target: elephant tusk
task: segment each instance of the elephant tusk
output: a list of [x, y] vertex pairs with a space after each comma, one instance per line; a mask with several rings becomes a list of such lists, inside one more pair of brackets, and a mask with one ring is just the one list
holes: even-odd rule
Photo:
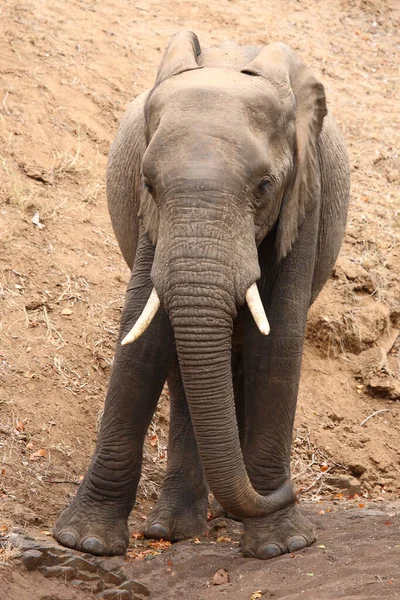
[[270, 331], [270, 326], [264, 310], [264, 309], [259, 293], [258, 288], [256, 283], [253, 283], [248, 289], [246, 293], [246, 300], [250, 311], [252, 315], [257, 326], [262, 334], [268, 335]]
[[155, 288], [153, 288], [148, 300], [140, 316], [130, 331], [123, 339], [121, 342], [121, 345], [126, 345], [132, 343], [140, 337], [145, 331], [150, 324], [157, 312], [160, 305], [160, 300], [156, 291]]

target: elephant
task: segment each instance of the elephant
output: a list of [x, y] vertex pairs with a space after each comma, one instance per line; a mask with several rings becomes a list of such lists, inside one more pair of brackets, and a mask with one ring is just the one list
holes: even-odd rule
[[91, 464], [71, 504], [60, 515], [52, 532], [61, 545], [97, 555], [125, 554], [129, 540], [127, 520], [133, 506], [140, 477], [144, 439], [166, 380], [170, 391], [170, 425], [166, 476], [158, 501], [145, 522], [146, 537], [175, 541], [204, 534], [207, 528], [207, 506], [209, 489], [226, 512], [244, 523], [240, 550], [244, 556], [265, 559], [302, 549], [315, 541], [315, 527], [301, 512], [290, 474], [290, 456], [307, 314], [309, 308], [330, 275], [341, 246], [346, 223], [350, 192], [349, 163], [344, 141], [327, 103], [323, 86], [293, 49], [280, 41], [259, 47], [226, 42], [217, 47], [202, 48], [195, 33], [185, 30], [173, 36], [159, 67], [155, 85], [129, 104], [110, 151], [107, 168], [107, 196], [112, 225], [124, 259], [131, 270], [100, 431]]

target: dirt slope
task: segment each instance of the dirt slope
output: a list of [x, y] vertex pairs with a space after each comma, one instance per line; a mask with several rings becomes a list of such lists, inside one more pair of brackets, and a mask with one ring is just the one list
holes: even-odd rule
[[[400, 382], [400, 316], [399, 87], [398, 80], [400, 11], [395, 0], [353, 3], [336, 0], [260, 3], [249, 0], [202, 0], [197, 2], [84, 0], [43, 2], [10, 0], [0, 5], [0, 531], [16, 524], [48, 530], [77, 487], [92, 452], [110, 369], [128, 271], [120, 256], [107, 215], [104, 185], [106, 156], [125, 106], [134, 96], [153, 83], [156, 68], [171, 35], [185, 26], [195, 30], [204, 46], [232, 38], [240, 43], [262, 44], [281, 39], [296, 48], [322, 78], [329, 102], [345, 133], [352, 165], [352, 203], [345, 243], [334, 274], [310, 312], [293, 453], [293, 470], [304, 496], [313, 502], [334, 497], [345, 505], [343, 485], [362, 496], [349, 502], [357, 506], [373, 500], [398, 498], [400, 486]], [[136, 529], [156, 499], [166, 458], [167, 395], [149, 432], [144, 476], [132, 526]], [[39, 226], [31, 221], [38, 212]]]

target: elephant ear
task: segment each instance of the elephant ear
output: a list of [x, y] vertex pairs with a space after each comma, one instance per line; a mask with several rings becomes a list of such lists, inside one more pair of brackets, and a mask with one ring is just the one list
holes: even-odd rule
[[197, 57], [201, 54], [201, 49], [199, 41], [196, 35], [192, 32], [188, 30], [183, 30], [173, 36], [163, 58], [159, 68], [156, 80], [156, 86], [168, 78], [186, 71], [203, 68], [197, 64]]
[[[144, 107], [145, 123], [146, 121], [147, 107], [152, 91], [161, 83], [168, 78], [186, 71], [203, 68], [197, 64], [197, 57], [201, 52], [200, 44], [196, 35], [192, 32], [188, 30], [183, 30], [172, 37], [159, 68], [154, 88], [148, 94]], [[139, 215], [145, 230], [153, 244], [156, 245], [158, 236], [159, 216], [158, 208], [155, 203], [151, 195], [143, 186], [140, 192], [140, 202]], [[146, 145], [149, 143], [147, 127], [143, 133], [142, 139], [146, 141]], [[144, 146], [142, 156], [145, 150]]]
[[297, 237], [300, 226], [304, 222], [306, 214], [316, 205], [320, 197], [320, 175], [317, 143], [327, 111], [324, 87], [312, 74], [294, 50], [282, 43], [274, 43], [262, 48], [256, 58], [241, 71], [253, 75], [265, 77], [279, 89], [281, 94], [293, 93], [296, 107], [296, 126], [295, 171], [294, 177], [284, 195], [279, 218], [276, 243], [279, 260], [283, 258], [290, 252]]

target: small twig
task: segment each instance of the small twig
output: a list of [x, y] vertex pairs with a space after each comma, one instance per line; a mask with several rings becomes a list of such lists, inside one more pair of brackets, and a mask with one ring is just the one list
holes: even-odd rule
[[301, 491], [303, 494], [309, 491], [318, 483], [325, 473], [320, 473], [312, 483], [306, 488], [301, 490]]
[[376, 411], [363, 420], [360, 424], [360, 426], [366, 425], [364, 424], [370, 419], [376, 415], [380, 413], [386, 412], [390, 412], [389, 409], [381, 409], [377, 411]]
[[44, 483], [59, 484], [67, 484], [80, 485], [81, 482], [80, 481], [70, 480], [54, 480], [47, 479], [43, 480]]
[[[307, 488], [302, 490], [302, 493], [308, 492], [329, 472], [330, 468], [329, 466], [328, 469], [326, 471], [319, 473], [314, 481]], [[318, 491], [319, 492], [322, 486], [322, 483], [321, 486]]]

